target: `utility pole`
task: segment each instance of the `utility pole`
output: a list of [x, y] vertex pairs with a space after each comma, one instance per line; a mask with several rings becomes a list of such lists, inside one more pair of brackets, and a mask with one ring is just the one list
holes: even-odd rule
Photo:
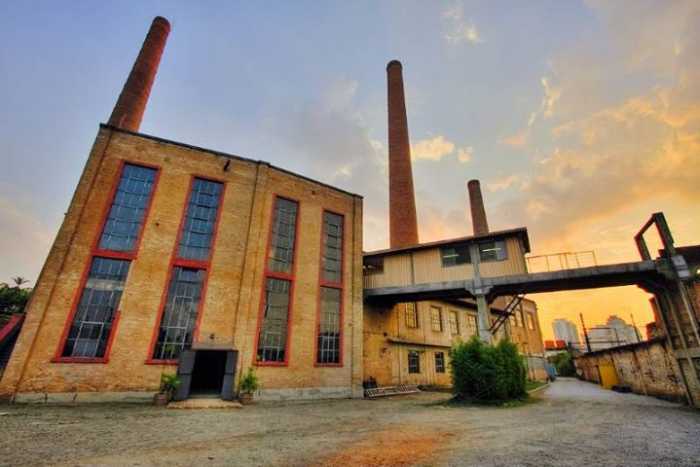
[[591, 353], [591, 349], [590, 342], [586, 327], [584, 322], [582, 313], [580, 313], [580, 317], [587, 348], [587, 352]]

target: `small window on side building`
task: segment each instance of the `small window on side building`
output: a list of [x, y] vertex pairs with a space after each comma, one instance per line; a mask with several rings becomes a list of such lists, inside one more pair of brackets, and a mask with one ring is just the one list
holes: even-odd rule
[[445, 247], [440, 248], [441, 258], [443, 267], [450, 267], [470, 263], [469, 247], [468, 244], [462, 244], [453, 246]]
[[412, 350], [408, 350], [408, 374], [416, 374], [420, 373], [420, 355], [418, 351]]
[[458, 313], [454, 310], [450, 310], [449, 313], [449, 319], [450, 331], [452, 335], [457, 335], [460, 333], [459, 326]]
[[376, 274], [382, 274], [384, 269], [384, 257], [378, 256], [380, 257], [365, 257], [363, 261], [363, 270], [365, 275]]
[[442, 352], [436, 352], [435, 355], [435, 369], [436, 373], [445, 373], [445, 362], [444, 353]]
[[430, 309], [431, 323], [431, 329], [436, 332], [442, 332], [443, 329], [441, 309], [432, 305]]
[[495, 241], [483, 242], [479, 244], [480, 259], [482, 262], [495, 261], [501, 261], [507, 259], [507, 253], [506, 248], [505, 241], [501, 240], [497, 240]]
[[418, 328], [418, 315], [416, 303], [412, 302], [404, 303], [405, 309], [405, 316], [406, 324], [407, 328], [414, 328], [412, 329]]

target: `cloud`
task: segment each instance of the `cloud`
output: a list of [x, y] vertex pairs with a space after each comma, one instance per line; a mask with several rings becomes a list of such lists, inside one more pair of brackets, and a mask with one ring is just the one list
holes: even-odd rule
[[483, 42], [479, 32], [473, 22], [467, 22], [464, 18], [463, 7], [460, 3], [455, 5], [445, 10], [442, 15], [444, 23], [444, 37], [448, 44], [453, 45], [458, 45], [465, 42], [472, 44], [477, 44]]
[[[594, 41], [573, 50], [564, 49], [552, 61], [553, 73], [540, 79], [543, 92], [542, 101], [530, 120], [531, 124], [540, 117], [552, 125], [545, 144], [555, 148], [542, 151], [542, 156], [529, 169], [528, 183], [520, 186], [517, 196], [502, 202], [494, 215], [508, 224], [527, 225], [540, 247], [583, 249], [593, 247], [607, 251], [609, 258], [621, 259], [614, 248], [609, 248], [608, 235], [602, 237], [598, 231], [603, 224], [612, 229], [621, 225], [642, 223], [649, 213], [660, 210], [679, 213], [700, 202], [700, 87], [700, 5], [696, 2], [676, 2], [671, 9], [651, 3], [640, 9], [632, 7], [637, 3], [615, 2], [611, 4], [595, 3], [595, 10], [609, 30], [600, 33], [614, 38], [611, 43], [612, 57], [601, 57]], [[613, 95], [609, 88], [618, 76], [634, 84]], [[628, 244], [628, 252], [634, 255], [631, 229], [620, 242]], [[511, 179], [493, 181], [492, 188], [504, 188]], [[657, 31], [674, 31], [669, 38]], [[523, 141], [514, 137], [508, 141], [518, 143]], [[650, 35], [663, 44], [656, 45]], [[696, 231], [700, 226], [697, 219], [694, 223]], [[546, 124], [539, 130], [548, 131]]]
[[487, 189], [491, 192], [501, 191], [506, 190], [521, 181], [521, 176], [517, 175], [510, 175], [486, 183]]
[[458, 148], [454, 143], [448, 140], [441, 134], [432, 138], [420, 140], [411, 146], [411, 155], [413, 160], [439, 161], [446, 157], [454, 154], [460, 163], [468, 163], [471, 159], [473, 155], [473, 147], [462, 147]]
[[529, 130], [521, 130], [516, 133], [508, 137], [503, 138], [501, 141], [502, 144], [516, 148], [524, 147], [528, 143], [529, 137]]

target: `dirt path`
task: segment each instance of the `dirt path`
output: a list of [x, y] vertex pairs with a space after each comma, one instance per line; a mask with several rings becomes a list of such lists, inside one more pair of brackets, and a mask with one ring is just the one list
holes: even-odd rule
[[268, 404], [237, 410], [165, 410], [147, 406], [112, 405], [65, 407], [47, 406], [0, 406], [0, 465], [165, 465], [169, 466], [270, 465], [520, 465], [524, 466], [625, 465], [700, 465], [700, 413], [651, 398], [605, 391], [592, 384], [562, 379], [538, 395], [538, 401], [514, 408], [503, 408], [444, 405], [447, 394], [428, 393], [374, 401], [348, 400], [293, 404]]

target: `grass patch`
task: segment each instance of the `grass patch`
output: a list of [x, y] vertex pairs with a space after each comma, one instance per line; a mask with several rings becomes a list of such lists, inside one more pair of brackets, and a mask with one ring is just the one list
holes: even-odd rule
[[539, 381], [528, 380], [525, 386], [525, 390], [529, 392], [535, 389], [545, 386], [548, 383]]

